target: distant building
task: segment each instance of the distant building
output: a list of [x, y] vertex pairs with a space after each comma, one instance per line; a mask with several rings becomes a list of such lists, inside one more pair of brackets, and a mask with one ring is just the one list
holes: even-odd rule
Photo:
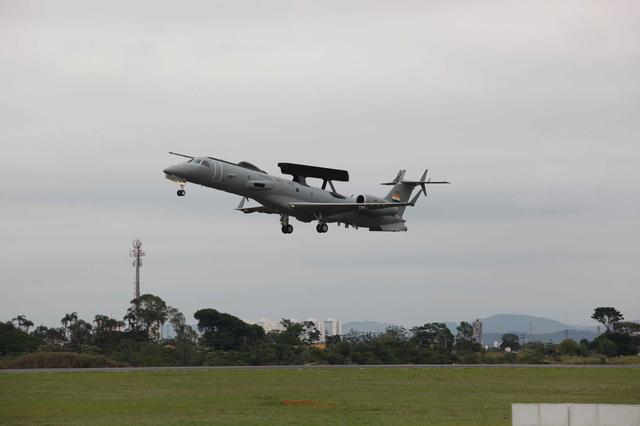
[[255, 322], [255, 324], [260, 326], [261, 327], [267, 332], [275, 330], [278, 331], [282, 331], [284, 328], [279, 321], [267, 319], [259, 319], [261, 320]]
[[472, 324], [473, 332], [473, 339], [478, 343], [483, 346], [483, 336], [482, 323], [480, 319], [476, 319]]
[[322, 334], [325, 341], [327, 336], [335, 336], [342, 335], [342, 326], [341, 321], [332, 318], [328, 318], [328, 319], [324, 321], [324, 331]]
[[[329, 318], [325, 320], [314, 318], [308, 318], [306, 321], [312, 322], [320, 334], [320, 342], [325, 342], [328, 336], [342, 335], [342, 326], [341, 321], [333, 318]], [[281, 331], [284, 329], [279, 320], [261, 319], [254, 322], [250, 321], [245, 321], [248, 323], [252, 323], [260, 326], [267, 332], [274, 330]], [[296, 319], [292, 319], [292, 321], [297, 321]]]
[[168, 340], [173, 339], [176, 337], [176, 333], [172, 325], [168, 323], [164, 323], [161, 327], [160, 332], [160, 338], [163, 340]]

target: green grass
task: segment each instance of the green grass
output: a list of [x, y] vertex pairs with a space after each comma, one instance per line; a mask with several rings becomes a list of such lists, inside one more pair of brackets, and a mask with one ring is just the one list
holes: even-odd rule
[[[141, 372], [100, 372], [12, 374], [0, 374], [0, 424], [195, 424], [228, 423], [253, 424], [427, 424], [450, 425], [479, 424], [491, 425], [510, 424], [511, 402], [640, 403], [640, 369], [535, 369], [523, 367], [511, 369], [380, 369], [230, 370]], [[283, 400], [309, 400], [308, 405], [290, 406], [283, 404]]]

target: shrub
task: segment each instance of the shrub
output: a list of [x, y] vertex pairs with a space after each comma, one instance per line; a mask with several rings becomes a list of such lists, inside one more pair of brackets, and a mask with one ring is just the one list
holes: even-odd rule
[[520, 363], [527, 364], [543, 364], [547, 363], [544, 355], [540, 353], [536, 352], [525, 352], [520, 355], [518, 360]]
[[16, 368], [20, 369], [27, 368], [93, 368], [116, 367], [128, 366], [122, 363], [117, 362], [104, 357], [90, 354], [85, 354], [70, 352], [34, 352], [36, 353], [27, 354], [5, 362], [2, 366], [4, 368]]

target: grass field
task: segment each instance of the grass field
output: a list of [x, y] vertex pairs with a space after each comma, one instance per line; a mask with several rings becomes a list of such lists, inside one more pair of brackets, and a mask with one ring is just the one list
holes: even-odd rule
[[340, 370], [324, 369], [127, 372], [101, 372], [6, 374], [0, 375], [0, 424], [211, 424], [388, 424], [489, 425], [510, 424], [511, 402], [640, 403], [640, 369], [538, 369], [524, 368], [502, 369], [358, 369]]

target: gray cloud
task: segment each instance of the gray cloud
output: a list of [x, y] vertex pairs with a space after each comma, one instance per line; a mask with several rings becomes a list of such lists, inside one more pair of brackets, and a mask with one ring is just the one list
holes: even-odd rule
[[[585, 322], [594, 305], [616, 305], [629, 317], [639, 317], [636, 262], [640, 186], [634, 177], [640, 163], [640, 111], [638, 3], [629, 1], [606, 7], [600, 2], [320, 2], [184, 2], [110, 2], [99, 6], [70, 1], [53, 4], [34, 2], [0, 2], [0, 139], [3, 145], [0, 160], [0, 310], [7, 318], [23, 312], [39, 322], [55, 323], [66, 311], [76, 310], [84, 317], [98, 313], [121, 315], [131, 294], [131, 269], [126, 251], [131, 238], [142, 237], [148, 254], [143, 269], [143, 288], [159, 295], [189, 314], [199, 307], [212, 306], [249, 318], [312, 315], [412, 323], [445, 319], [462, 319], [508, 311], [547, 315], [564, 321]], [[377, 183], [392, 178], [400, 167], [417, 177], [428, 166], [433, 177], [451, 179], [455, 185], [436, 188], [407, 215], [409, 233], [393, 235], [332, 229], [328, 235], [317, 236], [312, 226], [299, 225], [294, 234], [283, 239], [274, 216], [244, 216], [233, 211], [238, 197], [193, 187], [182, 201], [160, 171], [176, 160], [165, 153], [170, 150], [253, 162], [275, 174], [278, 161], [296, 161], [350, 169], [352, 182], [338, 186], [344, 193], [383, 193]]]

